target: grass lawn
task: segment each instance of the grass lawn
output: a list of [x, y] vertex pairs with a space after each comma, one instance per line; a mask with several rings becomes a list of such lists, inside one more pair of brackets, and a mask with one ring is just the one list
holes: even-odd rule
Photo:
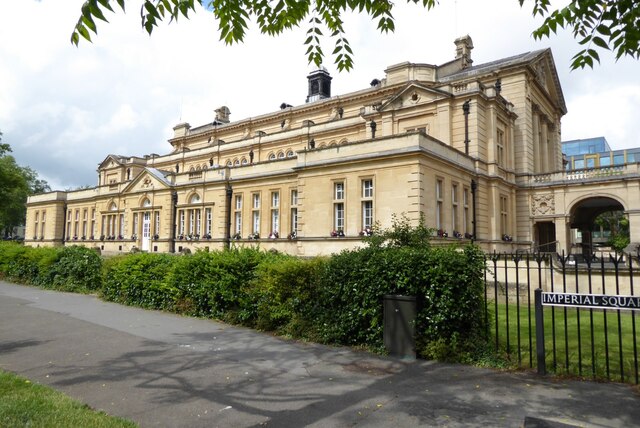
[[[634, 383], [638, 382], [637, 356], [640, 352], [640, 314], [633, 315], [630, 311], [607, 311], [545, 306], [544, 312], [545, 346], [547, 372]], [[495, 302], [488, 303], [490, 330], [490, 340], [508, 355], [510, 359], [524, 367], [536, 367], [535, 311], [526, 304], [520, 305], [518, 318], [518, 306], [514, 303], [507, 304], [497, 303], [497, 324]], [[531, 331], [529, 327], [529, 316], [531, 320]], [[633, 323], [636, 327], [634, 338]]]
[[94, 411], [86, 405], [71, 399], [65, 395], [48, 387], [32, 383], [26, 379], [0, 370], [0, 426], [9, 428], [18, 427], [111, 427], [134, 427], [138, 425], [124, 419], [110, 416], [102, 412]]

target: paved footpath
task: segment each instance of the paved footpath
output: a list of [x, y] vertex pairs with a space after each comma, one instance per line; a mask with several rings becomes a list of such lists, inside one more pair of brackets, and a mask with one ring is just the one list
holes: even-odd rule
[[98, 409], [134, 420], [144, 427], [303, 427], [406, 427], [429, 426], [543, 427], [550, 426], [629, 427], [640, 426], [640, 396], [628, 385], [558, 380], [529, 373], [506, 373], [492, 370], [422, 361], [404, 362], [339, 348], [283, 340], [249, 330], [210, 321], [145, 310], [104, 302], [93, 296], [55, 292], [0, 282], [0, 367], [53, 387]]

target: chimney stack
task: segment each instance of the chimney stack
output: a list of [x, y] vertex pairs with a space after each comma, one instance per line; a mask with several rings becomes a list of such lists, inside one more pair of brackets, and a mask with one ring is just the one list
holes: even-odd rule
[[456, 39], [454, 43], [456, 46], [456, 58], [461, 60], [462, 69], [465, 69], [471, 66], [472, 62], [471, 55], [471, 51], [473, 48], [473, 43], [471, 38], [469, 35], [465, 35]]

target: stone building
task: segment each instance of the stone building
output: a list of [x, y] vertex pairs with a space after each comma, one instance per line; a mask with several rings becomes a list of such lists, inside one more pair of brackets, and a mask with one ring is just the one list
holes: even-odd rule
[[217, 108], [212, 122], [195, 127], [183, 122], [175, 126], [169, 154], [137, 156], [108, 155], [99, 165], [97, 187], [69, 192], [52, 192], [31, 197], [28, 202], [26, 244], [42, 246], [76, 244], [100, 248], [109, 252], [126, 252], [135, 247], [145, 251], [174, 252], [184, 249], [220, 249], [229, 244], [256, 245], [298, 255], [326, 254], [358, 245], [374, 224], [389, 228], [393, 215], [404, 214], [416, 223], [423, 214], [427, 225], [437, 230], [434, 242], [450, 243], [474, 239], [487, 250], [533, 249], [542, 245], [555, 245], [555, 222], [562, 222], [555, 196], [534, 178], [563, 170], [559, 121], [567, 111], [550, 49], [544, 49], [477, 65], [472, 60], [473, 43], [469, 35], [455, 40], [455, 59], [440, 65], [407, 62], [388, 66], [382, 79], [374, 79], [367, 88], [338, 96], [331, 95], [331, 77], [324, 68], [310, 73], [306, 104], [294, 106], [283, 103], [278, 111], [232, 122], [230, 108]]

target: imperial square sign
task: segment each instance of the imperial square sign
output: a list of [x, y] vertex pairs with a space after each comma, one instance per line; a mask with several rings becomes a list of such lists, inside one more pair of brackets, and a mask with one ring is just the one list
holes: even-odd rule
[[582, 307], [586, 308], [607, 309], [632, 310], [640, 310], [640, 297], [615, 295], [582, 294], [572, 293], [564, 293], [542, 292], [542, 305], [549, 306]]

